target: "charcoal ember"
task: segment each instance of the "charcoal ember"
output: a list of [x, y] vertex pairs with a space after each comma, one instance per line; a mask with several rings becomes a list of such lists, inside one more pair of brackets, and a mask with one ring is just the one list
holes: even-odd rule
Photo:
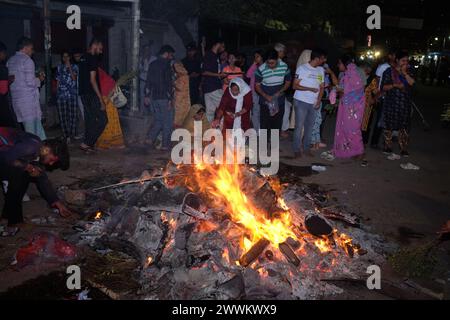
[[70, 189], [64, 191], [64, 200], [69, 204], [82, 207], [85, 204], [86, 200], [86, 191], [84, 190], [70, 190]]
[[274, 254], [271, 250], [267, 250], [266, 252], [265, 250], [265, 256], [268, 260], [273, 261], [274, 255]]
[[231, 279], [219, 285], [217, 289], [217, 292], [222, 294], [223, 295], [228, 299], [233, 300], [240, 299], [245, 293], [245, 287], [244, 280], [241, 274], [237, 275]]
[[270, 268], [268, 268], [267, 271], [268, 276], [270, 277], [274, 277], [278, 276], [279, 273], [276, 271]]
[[186, 267], [188, 268], [197, 267], [204, 264], [204, 262], [205, 262], [210, 259], [211, 256], [209, 255], [205, 255], [198, 257], [196, 257], [192, 255], [188, 255], [186, 259]]
[[300, 265], [300, 261], [290, 246], [285, 242], [280, 244], [279, 247], [280, 250], [289, 262], [295, 266], [299, 266]]
[[242, 256], [239, 260], [240, 265], [244, 267], [248, 266], [259, 257], [259, 256], [270, 243], [267, 239], [262, 239], [260, 240], [254, 244], [251, 249]]
[[165, 250], [161, 259], [160, 265], [167, 265], [174, 269], [178, 268], [185, 267], [188, 256], [187, 252], [184, 250], [180, 250], [175, 248], [170, 250]]
[[299, 249], [301, 245], [299, 241], [296, 240], [291, 237], [288, 237], [286, 240], [286, 242], [291, 248], [295, 250]]
[[344, 249], [347, 255], [351, 258], [353, 258], [354, 254], [354, 250], [351, 244], [345, 244]]
[[[216, 272], [208, 267], [207, 264], [203, 264], [202, 266], [195, 268], [189, 269], [188, 274], [189, 279], [188, 284], [194, 288], [203, 288], [207, 287], [214, 288], [216, 285], [217, 280], [217, 276]], [[199, 293], [193, 293], [194, 295]]]
[[366, 255], [368, 252], [366, 249], [361, 249], [363, 248], [357, 250], [357, 254], [360, 256]]
[[186, 249], [187, 241], [195, 226], [194, 222], [181, 227], [177, 228], [174, 235], [175, 243], [175, 247], [178, 249], [182, 250]]

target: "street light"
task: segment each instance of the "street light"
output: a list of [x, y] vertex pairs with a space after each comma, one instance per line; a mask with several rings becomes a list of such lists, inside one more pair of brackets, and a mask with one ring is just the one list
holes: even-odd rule
[[435, 37], [434, 40], [437, 41], [440, 39], [437, 37]]

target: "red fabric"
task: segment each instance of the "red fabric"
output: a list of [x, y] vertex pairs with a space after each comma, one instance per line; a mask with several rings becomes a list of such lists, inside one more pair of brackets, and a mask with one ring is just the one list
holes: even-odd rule
[[108, 96], [113, 89], [114, 89], [116, 84], [113, 78], [106, 73], [103, 69], [99, 68], [98, 67], [99, 72], [99, 76], [100, 88], [102, 96]]
[[0, 93], [1, 95], [5, 95], [8, 91], [8, 87], [9, 85], [8, 80], [1, 80], [0, 83]]
[[65, 262], [72, 260], [77, 257], [77, 250], [75, 246], [70, 244], [58, 237], [50, 233], [42, 232], [34, 235], [28, 244], [18, 249], [15, 256], [18, 268], [31, 264], [39, 263], [43, 260], [48, 261], [53, 261], [53, 260]]
[[[233, 129], [234, 119], [228, 116], [226, 113], [227, 112], [235, 113], [236, 104], [237, 100], [232, 97], [229, 90], [225, 90], [225, 92], [221, 100], [219, 107], [223, 112], [224, 121], [224, 125], [223, 129], [225, 130], [229, 129]], [[243, 106], [242, 109], [248, 110], [241, 118], [241, 128], [245, 131], [251, 128], [250, 115], [250, 111], [253, 106], [252, 97], [252, 92], [250, 92], [244, 96]]]

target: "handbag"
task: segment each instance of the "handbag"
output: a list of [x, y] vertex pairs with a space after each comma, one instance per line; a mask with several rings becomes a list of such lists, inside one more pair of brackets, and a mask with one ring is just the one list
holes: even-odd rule
[[127, 103], [127, 99], [123, 93], [119, 86], [116, 86], [113, 91], [111, 95], [111, 101], [115, 107], [119, 109], [120, 108], [124, 107]]

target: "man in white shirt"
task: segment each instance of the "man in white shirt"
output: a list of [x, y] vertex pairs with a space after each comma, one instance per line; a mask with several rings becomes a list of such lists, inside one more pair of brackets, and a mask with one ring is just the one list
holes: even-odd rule
[[[377, 102], [375, 126], [372, 137], [370, 142], [371, 148], [376, 149], [378, 148], [379, 141], [382, 131], [382, 119], [383, 99], [382, 95]], [[395, 51], [391, 49], [388, 53], [386, 57], [386, 62], [379, 65], [376, 71], [376, 75], [380, 91], [381, 91], [384, 72], [392, 66], [395, 62], [396, 56]]]
[[322, 98], [324, 91], [324, 86], [325, 72], [322, 66], [326, 61], [326, 53], [320, 49], [316, 49], [311, 52], [311, 61], [298, 67], [295, 77], [293, 87], [295, 91], [294, 100], [296, 126], [295, 126], [293, 146], [294, 152], [294, 157], [298, 158], [302, 156], [301, 146], [302, 138], [302, 132], [304, 127], [303, 142], [303, 153], [309, 156], [313, 156], [310, 149], [311, 145], [311, 135], [316, 115], [316, 110], [320, 108]]

